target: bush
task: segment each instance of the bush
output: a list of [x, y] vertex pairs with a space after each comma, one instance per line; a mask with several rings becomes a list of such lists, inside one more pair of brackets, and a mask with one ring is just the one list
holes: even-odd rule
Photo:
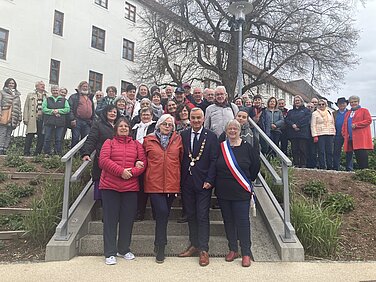
[[7, 230], [20, 230], [24, 229], [23, 222], [23, 216], [19, 215], [2, 215], [4, 216], [0, 216], [0, 226], [2, 226], [2, 230], [6, 229]]
[[19, 199], [14, 197], [9, 193], [0, 192], [0, 207], [7, 207], [12, 206], [18, 203], [19, 201]]
[[376, 185], [376, 170], [372, 169], [361, 169], [363, 170], [359, 170], [355, 171], [355, 174], [354, 179], [355, 179], [366, 182]]
[[29, 196], [33, 195], [34, 191], [34, 187], [30, 186], [23, 187], [13, 183], [11, 183], [6, 186], [7, 191], [12, 197], [17, 198], [29, 197]]
[[334, 194], [328, 195], [328, 196], [324, 201], [322, 205], [327, 208], [332, 209], [334, 212], [343, 214], [344, 213], [352, 211], [355, 208], [354, 201], [353, 197], [347, 194], [344, 194], [339, 192]]
[[26, 164], [22, 165], [19, 167], [17, 169], [18, 172], [31, 172], [36, 171], [36, 170], [35, 166], [31, 164], [25, 163]]
[[0, 173], [0, 183], [4, 182], [7, 178], [7, 175], [1, 172]]
[[303, 192], [307, 195], [314, 198], [318, 198], [327, 193], [327, 190], [324, 183], [322, 181], [318, 180], [310, 180], [303, 188]]
[[25, 164], [26, 162], [23, 158], [18, 155], [8, 154], [5, 160], [5, 166], [12, 167], [19, 167]]
[[305, 199], [302, 200], [294, 201], [291, 206], [291, 219], [292, 223], [295, 228], [298, 237], [304, 247], [306, 254], [314, 256], [329, 257], [335, 255], [338, 246], [339, 238], [338, 234], [341, 223], [341, 219], [329, 209], [322, 208], [320, 205], [308, 203]]
[[56, 156], [54, 156], [50, 158], [44, 158], [42, 163], [42, 167], [48, 169], [55, 169], [62, 168], [64, 164], [61, 162], [60, 157]]

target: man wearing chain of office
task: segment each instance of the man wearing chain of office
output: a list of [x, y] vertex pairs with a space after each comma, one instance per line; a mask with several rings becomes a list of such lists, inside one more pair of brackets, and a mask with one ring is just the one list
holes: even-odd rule
[[179, 254], [179, 257], [199, 256], [199, 266], [205, 266], [209, 264], [209, 245], [208, 247], [210, 233], [209, 216], [209, 211], [211, 200], [212, 190], [215, 179], [216, 163], [219, 147], [219, 143], [215, 134], [211, 131], [203, 127], [204, 119], [204, 114], [201, 108], [192, 108], [190, 115], [191, 128], [186, 130], [181, 133], [184, 149], [181, 174], [181, 185], [182, 197], [188, 221], [190, 245], [186, 250]]

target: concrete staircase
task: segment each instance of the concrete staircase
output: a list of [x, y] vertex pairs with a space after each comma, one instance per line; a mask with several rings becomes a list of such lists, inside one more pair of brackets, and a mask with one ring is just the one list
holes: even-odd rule
[[[260, 213], [255, 217], [251, 217], [252, 245], [252, 253], [256, 261], [280, 261], [279, 256], [274, 246], [271, 238], [264, 224]], [[153, 256], [155, 222], [152, 218], [151, 208], [148, 205], [145, 215], [145, 220], [141, 222], [135, 222], [133, 229], [131, 249], [136, 256]], [[171, 210], [168, 226], [168, 243], [166, 247], [166, 256], [176, 256], [189, 245], [188, 235], [188, 223], [177, 223], [177, 219], [181, 216], [181, 207], [175, 205]], [[103, 255], [103, 225], [101, 221], [101, 211], [99, 210], [96, 220], [88, 222], [88, 234], [80, 238], [78, 251], [79, 255]], [[210, 209], [210, 231], [209, 252], [211, 256], [223, 257], [227, 254], [228, 248], [221, 213], [219, 209]], [[179, 203], [176, 199], [174, 203]]]

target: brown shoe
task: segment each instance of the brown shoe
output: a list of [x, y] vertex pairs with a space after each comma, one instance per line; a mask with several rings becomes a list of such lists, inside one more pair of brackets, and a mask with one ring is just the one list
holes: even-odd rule
[[235, 259], [239, 257], [239, 253], [237, 252], [231, 251], [226, 255], [225, 260], [227, 262], [231, 262], [235, 260]]
[[178, 257], [188, 257], [197, 256], [199, 252], [199, 250], [195, 247], [191, 245], [192, 246], [190, 246], [183, 252], [178, 255]]
[[201, 251], [199, 255], [199, 265], [202, 266], [207, 266], [209, 263], [209, 256], [208, 252], [204, 251]]
[[245, 267], [249, 267], [251, 265], [251, 261], [250, 256], [243, 256], [242, 259], [242, 266]]

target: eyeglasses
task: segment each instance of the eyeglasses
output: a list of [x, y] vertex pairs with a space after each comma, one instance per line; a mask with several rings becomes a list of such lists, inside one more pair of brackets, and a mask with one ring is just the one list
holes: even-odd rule
[[166, 127], [173, 127], [173, 123], [168, 123], [164, 122], [160, 125], [162, 125]]

